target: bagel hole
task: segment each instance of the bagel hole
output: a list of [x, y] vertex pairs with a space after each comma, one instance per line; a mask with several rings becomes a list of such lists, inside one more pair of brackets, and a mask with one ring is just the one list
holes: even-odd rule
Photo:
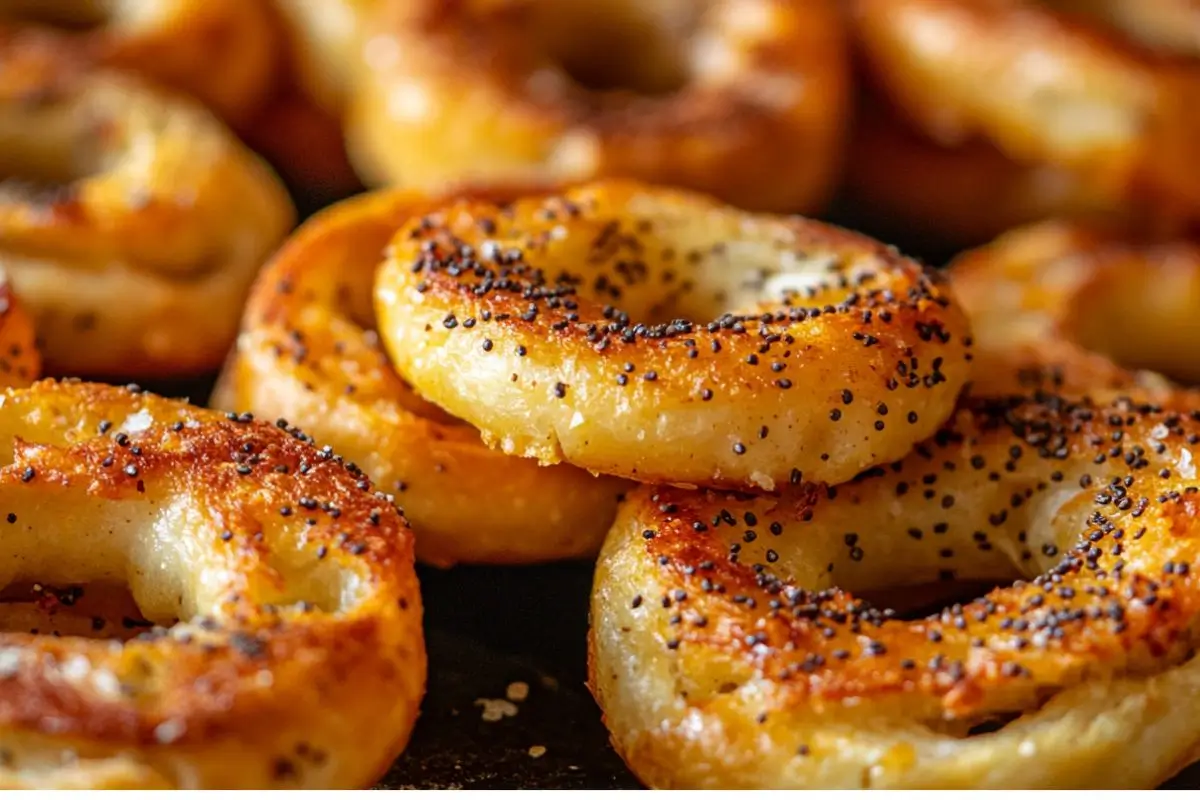
[[[332, 361], [342, 364], [347, 363], [346, 354], [352, 355], [364, 348], [371, 353], [371, 358], [378, 358], [390, 363], [390, 358], [379, 334], [373, 299], [374, 284], [369, 280], [361, 280], [357, 276], [338, 284], [334, 290], [336, 303], [346, 319], [334, 319], [328, 326], [333, 335], [334, 347], [341, 350]], [[449, 414], [434, 404], [424, 400], [404, 382], [405, 391], [397, 395], [398, 401], [406, 410], [423, 418], [445, 424], [468, 425], [461, 420]], [[310, 349], [309, 355], [318, 359], [327, 358], [329, 354], [321, 352], [314, 352]], [[355, 385], [355, 374], [347, 374], [347, 385]], [[363, 261], [355, 259], [355, 263], [370, 263], [372, 257], [364, 254]], [[363, 269], [362, 275], [373, 275], [371, 271]], [[345, 321], [350, 322], [357, 330], [345, 325]], [[365, 240], [356, 244], [364, 245]]]
[[681, 90], [689, 82], [690, 70], [685, 46], [689, 37], [685, 34], [692, 25], [684, 8], [669, 9], [668, 14], [656, 10], [658, 4], [616, 0], [601, 2], [590, 0], [553, 0], [541, 4], [538, 28], [542, 37], [542, 48], [575, 84], [589, 91], [600, 93], [622, 91], [651, 96], [667, 95]]
[[70, 102], [57, 102], [52, 96], [44, 102], [27, 105], [0, 123], [0, 196], [34, 204], [48, 205], [69, 200], [75, 187], [80, 182], [105, 170], [98, 140], [90, 132], [81, 128], [80, 116]]
[[957, 603], [966, 604], [979, 598], [998, 587], [998, 583], [983, 581], [947, 581], [943, 582], [877, 590], [856, 591], [855, 596], [878, 608], [893, 610], [895, 619], [909, 621], [920, 620], [936, 614]]
[[1023, 710], [992, 714], [985, 717], [956, 720], [935, 720], [927, 721], [926, 725], [931, 731], [946, 736], [962, 739], [972, 738], [997, 733], [1003, 730], [1009, 724], [1020, 718], [1029, 711]]
[[87, 638], [125, 640], [135, 637], [157, 625], [168, 627], [176, 623], [175, 619], [148, 619], [136, 602], [128, 585], [112, 582], [99, 582], [54, 586], [32, 581], [22, 581], [11, 584], [0, 591], [0, 630], [7, 632], [54, 636], [70, 636]]

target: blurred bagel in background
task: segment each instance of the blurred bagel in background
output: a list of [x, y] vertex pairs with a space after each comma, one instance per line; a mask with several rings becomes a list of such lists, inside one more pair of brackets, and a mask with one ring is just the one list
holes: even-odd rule
[[897, 236], [907, 243], [914, 239], [940, 249], [980, 244], [1012, 228], [1052, 217], [1153, 227], [1153, 211], [1101, 186], [1090, 185], [1085, 176], [1052, 164], [1017, 164], [986, 142], [976, 141], [954, 147], [943, 147], [920, 135], [880, 104], [869, 104], [861, 110], [851, 140], [845, 180], [845, 202], [856, 220], [883, 236]]
[[51, 43], [66, 57], [99, 66], [130, 71], [168, 87], [190, 94], [235, 126], [255, 113], [271, 85], [279, 45], [264, 2], [257, 0], [0, 0], [0, 22]]
[[[936, 177], [905, 192], [891, 190], [905, 183], [882, 178], [877, 186], [861, 163], [849, 181], [868, 205], [878, 203], [881, 213], [912, 202], [930, 226], [963, 240], [963, 232], [980, 241], [1010, 226], [1049, 216], [1114, 216], [1153, 223], [1155, 231], [1183, 228], [1200, 218], [1200, 182], [1193, 168], [1200, 132], [1200, 61], [1189, 41], [1200, 40], [1194, 5], [1183, 0], [1157, 0], [1151, 3], [1014, 0], [849, 0], [849, 17], [865, 83], [896, 110], [914, 135], [941, 149], [901, 146], [893, 133], [874, 131], [874, 114], [860, 121], [859, 146], [851, 160], [894, 159], [896, 170], [916, 171], [913, 160]], [[941, 190], [939, 181], [952, 172], [949, 196], [941, 207], [920, 193]], [[1192, 20], [1171, 38], [1167, 19]], [[944, 220], [926, 212], [950, 211]]]
[[34, 319], [51, 374], [148, 378], [183, 377], [217, 368], [234, 338], [244, 296], [262, 261], [290, 229], [294, 217], [289, 199], [274, 175], [211, 114], [191, 100], [148, 85], [128, 74], [88, 68], [59, 58], [55, 50], [0, 39], [0, 175], [0, 262]]
[[1123, 231], [1060, 221], [1048, 221], [1009, 231], [989, 244], [959, 255], [948, 268], [955, 294], [969, 315], [976, 344], [971, 393], [991, 396], [1043, 391], [1075, 397], [1106, 398], [1113, 394], [1133, 394], [1140, 400], [1200, 410], [1200, 394], [1180, 390], [1170, 379], [1191, 385], [1200, 384], [1200, 244], [1180, 238], [1131, 236]]
[[711, 0], [697, 3], [616, 1], [494, 0], [384, 0], [364, 45], [365, 67], [349, 105], [346, 130], [351, 158], [365, 182], [428, 190], [464, 183], [479, 185], [577, 182], [614, 175], [704, 191], [743, 208], [781, 212], [811, 212], [822, 206], [838, 177], [847, 118], [849, 69], [840, 14], [833, 0]]

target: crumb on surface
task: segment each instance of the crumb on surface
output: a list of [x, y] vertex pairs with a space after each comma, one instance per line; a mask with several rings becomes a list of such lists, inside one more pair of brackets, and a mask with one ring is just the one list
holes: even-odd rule
[[486, 722], [496, 722], [507, 717], [515, 717], [519, 710], [513, 703], [505, 699], [477, 698], [474, 705], [482, 707], [482, 720]]

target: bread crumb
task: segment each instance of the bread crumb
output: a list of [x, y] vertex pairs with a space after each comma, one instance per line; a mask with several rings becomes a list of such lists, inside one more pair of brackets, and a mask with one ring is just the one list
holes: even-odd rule
[[510, 701], [503, 699], [477, 698], [474, 704], [482, 707], [482, 720], [486, 722], [495, 722], [507, 717], [515, 717], [518, 713], [518, 708]]
[[506, 695], [507, 699], [513, 702], [521, 702], [527, 699], [529, 695], [529, 685], [521, 681], [517, 681], [509, 684], [506, 689]]
[[536, 759], [542, 757], [547, 751], [547, 747], [539, 745], [534, 745], [529, 748], [528, 752], [529, 756]]

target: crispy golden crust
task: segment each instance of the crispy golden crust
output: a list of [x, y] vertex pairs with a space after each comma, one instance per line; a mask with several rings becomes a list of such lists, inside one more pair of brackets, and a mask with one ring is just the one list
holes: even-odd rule
[[195, 374], [218, 366], [235, 334], [240, 305], [261, 261], [285, 234], [293, 219], [290, 203], [277, 179], [212, 116], [192, 103], [114, 73], [80, 71], [47, 50], [0, 46], [0, 168], [14, 177], [0, 184], [0, 263], [34, 317], [49, 371], [69, 375], [167, 376]]
[[1193, 392], [1179, 393], [1159, 372], [1188, 384], [1200, 383], [1200, 328], [1200, 245], [1180, 239], [1138, 239], [1077, 224], [1048, 222], [1011, 231], [990, 244], [960, 256], [950, 267], [955, 293], [971, 318], [977, 346], [973, 374], [973, 392], [984, 394], [1021, 393], [1037, 389], [1077, 395], [1112, 390], [1132, 390], [1145, 399], [1187, 408], [1200, 408], [1200, 397]]
[[245, 121], [257, 108], [272, 82], [279, 44], [262, 0], [156, 0], [152, 2], [73, 2], [69, 0], [5, 0], [0, 5], [0, 22], [25, 26], [24, 36], [39, 38], [66, 57], [96, 65], [135, 72], [158, 83], [192, 95], [234, 124]]
[[[1200, 434], [1196, 417], [1118, 402], [1110, 406], [1016, 399], [965, 401], [951, 424], [904, 459], [839, 487], [808, 486], [771, 498], [641, 487], [624, 503], [598, 563], [592, 606], [590, 680], [617, 748], [640, 777], [652, 786], [812, 788], [857, 787], [921, 788], [1152, 787], [1188, 762], [1200, 742], [1193, 699], [1200, 688], [1200, 662], [1193, 657], [1200, 611], [1197, 564], [1200, 553], [1200, 498], [1192, 453]], [[901, 621], [851, 594], [953, 579], [1006, 582], [1019, 581], [922, 619]], [[995, 719], [1001, 726], [989, 733], [971, 729]]]
[[6, 389], [0, 411], [0, 439], [7, 454], [0, 475], [0, 504], [8, 513], [2, 583], [39, 581], [58, 586], [106, 580], [126, 581], [144, 617], [162, 626], [126, 642], [0, 633], [0, 748], [5, 754], [0, 785], [30, 787], [90, 785], [136, 787], [359, 787], [375, 779], [405, 746], [426, 680], [421, 602], [413, 566], [413, 536], [397, 511], [359, 472], [295, 431], [108, 386], [44, 382], [22, 390]]
[[389, 192], [359, 196], [321, 213], [299, 231], [262, 273], [249, 301], [237, 347], [220, 380], [213, 402], [225, 408], [285, 417], [364, 468], [404, 509], [418, 532], [418, 556], [429, 563], [518, 563], [594, 555], [613, 515], [625, 482], [592, 476], [571, 467], [544, 467], [488, 449], [476, 431], [420, 399], [392, 369], [372, 327], [371, 295], [377, 264], [390, 237], [405, 221], [436, 202], [411, 192]]
[[699, 195], [623, 182], [600, 182], [553, 195], [528, 197], [508, 207], [466, 200], [411, 221], [398, 231], [377, 281], [376, 301], [381, 333], [398, 370], [423, 396], [481, 429], [486, 440], [509, 452], [644, 481], [772, 489], [803, 478], [840, 481], [871, 465], [897, 458], [945, 420], [966, 377], [969, 339], [965, 318], [932, 273], [868, 238], [813, 221], [742, 213]]
[[1144, 215], [1163, 223], [1164, 209], [1153, 208], [1148, 198], [1134, 198], [1089, 184], [1080, 174], [1048, 164], [1018, 165], [985, 142], [973, 142], [953, 147], [941, 147], [921, 137], [887, 113], [873, 108], [862, 115], [849, 148], [846, 182], [855, 212], [870, 218], [874, 226], [909, 235], [915, 232], [949, 246], [975, 246], [1014, 227], [1054, 217], [1142, 225]]
[[35, 335], [31, 319], [12, 291], [6, 276], [0, 271], [0, 388], [27, 386], [41, 375], [41, 357], [35, 342]]
[[627, 2], [558, 3], [551, 0], [468, 0], [464, 2], [388, 0], [365, 46], [367, 66], [350, 104], [347, 131], [351, 155], [365, 181], [436, 190], [448, 183], [574, 182], [617, 176], [706, 191], [744, 208], [784, 212], [813, 211], [825, 201], [839, 170], [848, 96], [848, 62], [838, 10], [832, 0], [709, 0], [695, 3]]
[[1035, 0], [854, 0], [857, 34], [874, 79], [910, 119], [942, 145], [957, 145], [979, 135], [1021, 163], [1049, 164], [1079, 172], [1107, 193], [1150, 192], [1192, 218], [1200, 211], [1200, 186], [1191, 168], [1200, 134], [1200, 63], [1162, 56], [1086, 19], [1062, 14]]

